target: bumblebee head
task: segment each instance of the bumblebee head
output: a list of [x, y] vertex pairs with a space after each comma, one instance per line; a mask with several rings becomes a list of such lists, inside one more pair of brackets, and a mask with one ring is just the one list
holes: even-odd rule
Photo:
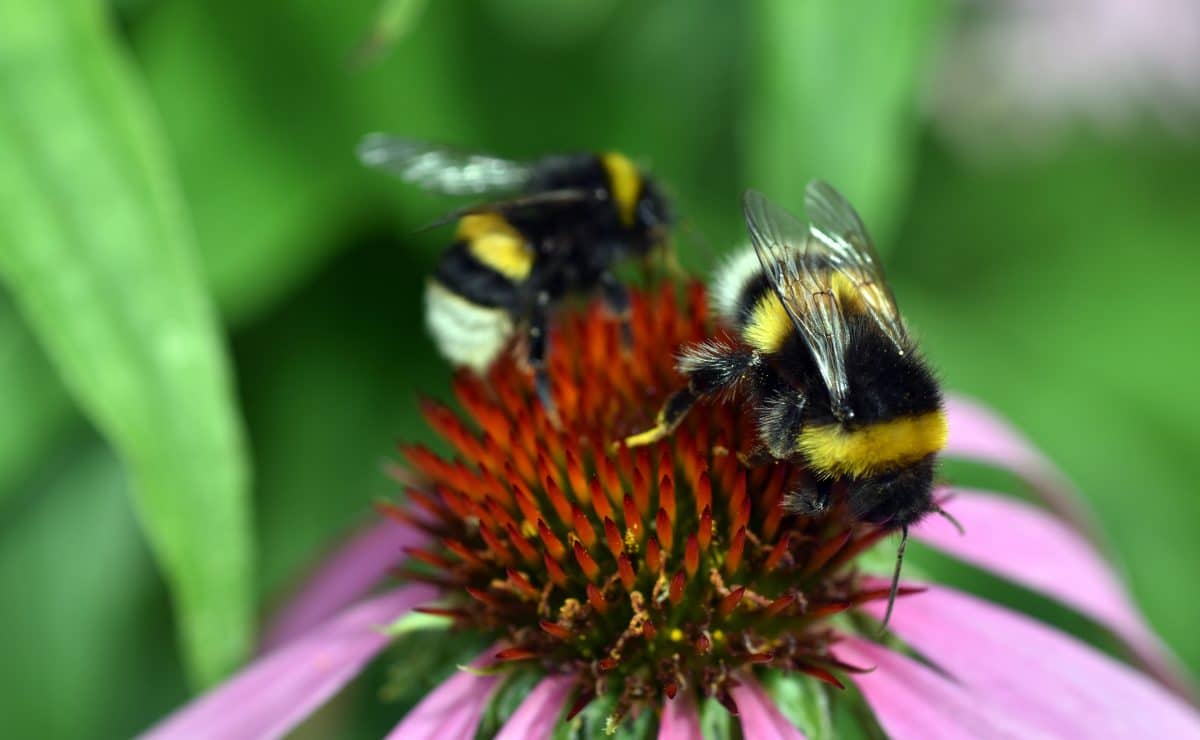
[[935, 509], [932, 497], [932, 491], [935, 469], [935, 456], [931, 454], [912, 464], [885, 473], [849, 482], [849, 504], [856, 517], [867, 522], [897, 526], [908, 526]]

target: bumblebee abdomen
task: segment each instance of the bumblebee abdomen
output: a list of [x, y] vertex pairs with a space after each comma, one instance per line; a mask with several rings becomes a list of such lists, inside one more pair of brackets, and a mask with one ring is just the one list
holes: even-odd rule
[[493, 363], [514, 333], [514, 323], [508, 310], [498, 307], [490, 307], [473, 302], [432, 278], [426, 285], [425, 304], [426, 325], [439, 352], [454, 365], [470, 368], [481, 375]]
[[524, 285], [535, 267], [536, 256], [526, 237], [499, 213], [481, 213], [466, 216], [460, 220], [456, 235], [458, 239], [443, 255], [426, 289], [425, 302], [426, 325], [440, 353], [454, 365], [467, 367], [481, 374], [489, 367], [511, 338], [515, 330], [514, 313], [520, 305]]
[[795, 330], [782, 303], [771, 287], [753, 250], [747, 248], [726, 261], [716, 273], [712, 289], [716, 313], [726, 323], [738, 331], [744, 341], [763, 354], [776, 354]]
[[767, 286], [760, 263], [752, 248], [747, 247], [724, 260], [714, 274], [710, 292], [713, 308], [717, 316], [730, 326], [740, 330], [744, 324], [743, 309], [749, 293], [756, 295]]

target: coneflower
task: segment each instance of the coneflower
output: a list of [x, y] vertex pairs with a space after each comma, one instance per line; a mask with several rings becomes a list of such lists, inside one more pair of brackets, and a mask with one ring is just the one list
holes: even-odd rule
[[[501, 361], [486, 381], [462, 375], [453, 384], [459, 410], [427, 402], [425, 417], [455, 455], [441, 456], [423, 447], [404, 448], [406, 497], [379, 507], [386, 519], [323, 569], [272, 631], [268, 653], [237, 676], [153, 728], [147, 737], [275, 737], [290, 730], [330, 697], [390, 642], [388, 627], [414, 611], [439, 618], [455, 631], [481, 634], [495, 645], [424, 698], [394, 729], [394, 738], [473, 738], [486, 711], [517, 675], [540, 675], [496, 730], [498, 738], [548, 738], [556, 727], [582, 733], [657, 726], [659, 738], [722, 737], [734, 716], [746, 738], [798, 738], [821, 730], [787, 708], [796, 697], [846, 690], [891, 737], [1179, 737], [1200, 735], [1200, 719], [1190, 705], [1146, 676], [1028, 617], [942, 586], [903, 584], [888, 639], [878, 634], [889, 583], [863, 569], [861, 557], [890, 532], [855, 520], [838, 504], [816, 518], [791, 515], [779, 502], [807, 473], [787, 462], [748, 469], [740, 460], [755, 442], [738, 398], [699, 407], [670, 439], [635, 451], [613, 443], [642, 427], [679, 380], [672, 363], [677, 348], [710, 335], [703, 291], [693, 286], [681, 303], [671, 287], [634, 297], [632, 346], [621, 342], [617, 324], [596, 309], [564, 318], [554, 337], [550, 374], [561, 424], [552, 425], [534, 398], [529, 378], [513, 361]], [[1030, 506], [990, 494], [942, 491], [941, 502], [967, 529], [963, 537], [940, 519], [917, 526], [912, 536], [1057, 599], [1112, 630], [1159, 676], [1171, 676], [1170, 660], [1093, 547], [1067, 524]], [[1056, 488], [1045, 463], [978, 407], [951, 401], [951, 455], [956, 451], [1012, 465]], [[405, 585], [372, 597], [361, 598], [398, 567]]]

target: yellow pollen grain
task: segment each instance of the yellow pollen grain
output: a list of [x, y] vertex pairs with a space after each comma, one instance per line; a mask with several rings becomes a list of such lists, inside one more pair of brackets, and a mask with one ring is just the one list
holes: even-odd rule
[[711, 632], [712, 639], [716, 642], [723, 642], [725, 639], [725, 634], [722, 630], [718, 629]]
[[632, 531], [627, 530], [623, 538], [625, 550], [632, 553], [636, 553], [639, 549], [638, 544], [638, 540]]
[[801, 432], [798, 442], [798, 449], [813, 469], [828, 476], [861, 478], [913, 463], [944, 448], [949, 433], [945, 413], [939, 410], [913, 416], [907, 416], [867, 425], [859, 429], [848, 430], [839, 424], [831, 424], [807, 427]]
[[534, 538], [538, 536], [538, 531], [535, 525], [527, 519], [523, 519], [521, 525], [521, 533], [528, 538]]
[[684, 634], [682, 630], [678, 628], [671, 629], [669, 636], [670, 640], [674, 642], [680, 642], [684, 639]]

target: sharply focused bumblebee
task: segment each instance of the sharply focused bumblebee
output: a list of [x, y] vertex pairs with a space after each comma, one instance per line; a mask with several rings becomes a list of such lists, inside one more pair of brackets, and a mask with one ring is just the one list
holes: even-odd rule
[[363, 139], [358, 151], [363, 163], [392, 172], [427, 189], [453, 195], [503, 195], [507, 198], [458, 210], [438, 223], [458, 222], [454, 242], [443, 255], [426, 287], [426, 323], [438, 350], [451, 362], [483, 374], [517, 332], [526, 333], [526, 360], [535, 373], [537, 393], [546, 409], [553, 411], [545, 368], [548, 318], [553, 307], [567, 294], [598, 291], [612, 312], [625, 321], [629, 308], [628, 292], [612, 271], [624, 257], [647, 257], [659, 249], [665, 250], [672, 218], [668, 202], [655, 183], [619, 153], [552, 155], [527, 163], [457, 151], [423, 142], [374, 134]]
[[799, 513], [817, 513], [828, 506], [832, 481], [845, 482], [849, 508], [857, 519], [900, 529], [903, 534], [897, 561], [897, 578], [909, 526], [937, 508], [931, 494], [936, 456], [946, 443], [948, 430], [939, 385], [907, 333], [867, 231], [851, 205], [828, 184], [813, 181], [806, 190], [807, 226], [754, 190], [744, 196], [744, 211], [753, 247], [729, 261], [717, 275], [712, 293], [719, 318], [737, 333], [737, 345], [707, 342], [684, 349], [677, 366], [690, 382], [666, 401], [654, 428], [624, 440], [631, 446], [653, 442], [672, 432], [696, 401], [726, 392], [744, 390], [752, 400], [760, 447], [757, 458], [800, 460], [819, 482], [813, 489], [789, 493], [788, 506]]

